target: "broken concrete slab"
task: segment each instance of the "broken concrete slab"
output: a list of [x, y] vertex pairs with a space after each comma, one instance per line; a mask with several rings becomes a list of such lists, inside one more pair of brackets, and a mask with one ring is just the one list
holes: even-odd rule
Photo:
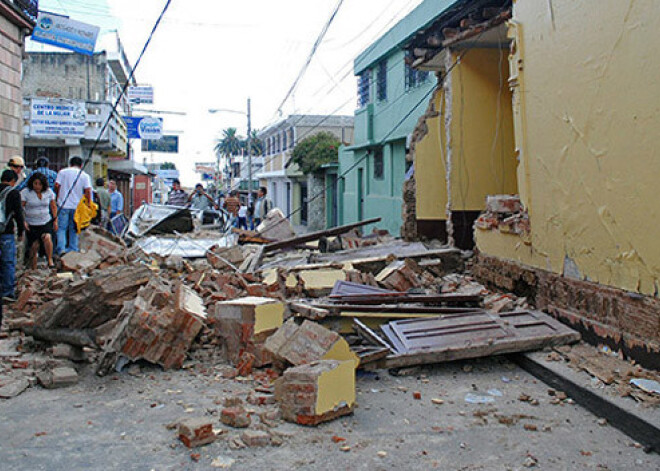
[[276, 383], [276, 396], [280, 404], [283, 418], [287, 421], [303, 425], [316, 425], [352, 413], [355, 403], [355, 365], [350, 361], [323, 360], [288, 369]]
[[0, 388], [0, 398], [6, 399], [10, 399], [19, 395], [27, 389], [30, 385], [29, 381], [24, 378], [20, 378], [9, 382]]
[[290, 221], [285, 216], [280, 209], [274, 208], [268, 212], [265, 218], [257, 228], [258, 235], [265, 238], [277, 241], [287, 240], [296, 236], [296, 234]]

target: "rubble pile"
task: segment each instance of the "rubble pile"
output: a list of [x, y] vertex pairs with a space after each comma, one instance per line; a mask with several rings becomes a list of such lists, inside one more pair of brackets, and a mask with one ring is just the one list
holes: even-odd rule
[[[446, 360], [446, 351], [437, 352], [435, 334], [422, 334], [424, 355], [396, 321], [414, 318], [449, 323], [449, 335], [471, 335], [469, 329], [452, 325], [471, 325], [470, 319], [484, 319], [488, 327], [514, 329], [519, 316], [530, 315], [526, 301], [509, 294], [493, 293], [463, 273], [465, 256], [455, 248], [403, 242], [377, 230], [363, 238], [354, 230], [365, 222], [299, 236], [274, 212], [256, 232], [239, 234], [248, 244], [226, 246], [227, 239], [186, 258], [185, 248], [175, 255], [147, 254], [137, 242], [133, 248], [97, 229], [86, 232], [82, 252], [62, 257], [62, 273], [25, 271], [19, 280], [19, 300], [7, 310], [8, 325], [24, 332], [8, 338], [17, 355], [0, 356], [0, 362], [15, 362], [30, 350], [29, 375], [0, 380], [0, 395], [13, 396], [37, 382], [47, 387], [62, 387], [75, 382], [84, 364], [101, 376], [124, 369], [133, 362], [145, 361], [169, 370], [183, 367], [188, 358], [220, 376], [256, 384], [246, 401], [254, 407], [264, 407], [262, 424], [281, 419], [302, 425], [316, 425], [354, 411], [356, 369], [388, 368], [392, 365], [430, 363]], [[216, 440], [211, 421], [199, 419], [176, 424], [180, 440], [190, 448]], [[237, 429], [251, 426], [253, 415], [241, 400], [227, 401], [221, 415], [222, 423]], [[252, 429], [235, 439], [236, 446], [265, 446], [279, 443], [275, 435]], [[474, 327], [480, 341], [489, 342], [481, 326]], [[552, 344], [555, 337], [543, 337], [540, 345]], [[493, 354], [504, 351], [491, 341]], [[468, 355], [478, 355], [479, 343]], [[467, 336], [461, 345], [473, 344]]]

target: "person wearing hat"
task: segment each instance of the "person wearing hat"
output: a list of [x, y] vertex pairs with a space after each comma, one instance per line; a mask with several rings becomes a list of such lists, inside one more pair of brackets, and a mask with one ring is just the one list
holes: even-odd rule
[[181, 189], [181, 185], [179, 180], [175, 179], [172, 184], [172, 188], [168, 194], [168, 199], [166, 204], [172, 206], [178, 206], [183, 207], [187, 206], [188, 202], [188, 195], [185, 191]]
[[36, 162], [36, 169], [32, 170], [26, 177], [23, 182], [17, 185], [17, 190], [21, 191], [26, 187], [27, 183], [31, 176], [35, 173], [40, 173], [46, 176], [48, 183], [50, 189], [54, 188], [57, 176], [57, 172], [54, 171], [49, 168], [49, 159], [44, 156], [39, 156]]
[[18, 155], [13, 155], [9, 160], [7, 166], [4, 170], [11, 170], [15, 172], [18, 178], [16, 185], [21, 184], [25, 179], [25, 175], [24, 168], [25, 170], [25, 165], [24, 161], [22, 157]]

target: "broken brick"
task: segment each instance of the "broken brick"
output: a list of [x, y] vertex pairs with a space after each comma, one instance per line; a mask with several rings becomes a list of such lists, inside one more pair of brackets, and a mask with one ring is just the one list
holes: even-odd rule
[[236, 428], [247, 428], [251, 423], [251, 419], [249, 415], [245, 409], [239, 406], [229, 407], [222, 410], [221, 415], [221, 422], [226, 425]]
[[190, 418], [180, 422], [178, 430], [179, 438], [187, 448], [193, 448], [205, 445], [211, 443], [217, 438], [213, 430], [213, 423], [207, 418]]

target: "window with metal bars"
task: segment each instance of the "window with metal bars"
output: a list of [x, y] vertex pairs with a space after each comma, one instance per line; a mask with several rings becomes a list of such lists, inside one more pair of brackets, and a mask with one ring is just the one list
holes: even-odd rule
[[[427, 71], [422, 71], [412, 68], [406, 61], [405, 70], [405, 86], [406, 90], [417, 87], [425, 83], [429, 80], [430, 73]], [[409, 55], [409, 53], [406, 54]]]
[[358, 107], [360, 108], [365, 106], [371, 102], [371, 96], [370, 92], [371, 86], [371, 71], [367, 70], [358, 76]]
[[387, 100], [387, 60], [382, 60], [378, 65], [377, 74], [376, 76], [377, 100], [382, 101]]

